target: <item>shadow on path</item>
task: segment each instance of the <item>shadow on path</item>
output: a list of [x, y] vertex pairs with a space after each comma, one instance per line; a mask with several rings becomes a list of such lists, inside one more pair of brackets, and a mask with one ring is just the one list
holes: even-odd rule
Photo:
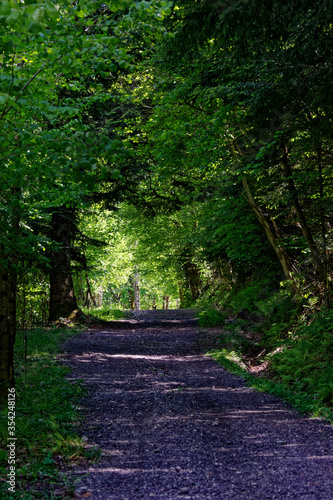
[[[103, 456], [96, 464], [75, 469], [75, 475], [82, 478], [76, 490], [76, 498], [128, 500], [145, 499], [257, 499], [302, 499], [327, 500], [333, 498], [333, 428], [328, 424], [302, 417], [277, 398], [246, 387], [243, 379], [227, 372], [212, 360], [202, 355], [192, 311], [144, 311], [137, 315], [133, 328], [102, 329], [84, 333], [66, 342], [64, 359], [72, 368], [71, 379], [83, 379], [89, 390], [89, 395], [83, 402], [85, 417], [81, 433], [88, 438], [87, 446], [99, 445]], [[145, 327], [137, 327], [139, 321], [146, 322]]]

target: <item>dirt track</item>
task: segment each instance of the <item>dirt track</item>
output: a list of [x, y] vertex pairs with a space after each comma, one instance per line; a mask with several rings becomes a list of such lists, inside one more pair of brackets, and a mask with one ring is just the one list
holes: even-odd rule
[[136, 321], [124, 322], [121, 328], [107, 328], [84, 333], [66, 342], [65, 360], [72, 368], [71, 379], [82, 379], [90, 391], [83, 402], [85, 417], [81, 432], [88, 439], [87, 446], [99, 445], [103, 456], [96, 464], [75, 469], [73, 478], [81, 478], [76, 487], [76, 498], [127, 500], [156, 498], [163, 500], [186, 499], [303, 499], [326, 500], [333, 498], [333, 429], [329, 424], [302, 417], [277, 398], [248, 388], [240, 377], [228, 373], [213, 361], [202, 355], [192, 311], [181, 310], [177, 311], [146, 311], [139, 314]]

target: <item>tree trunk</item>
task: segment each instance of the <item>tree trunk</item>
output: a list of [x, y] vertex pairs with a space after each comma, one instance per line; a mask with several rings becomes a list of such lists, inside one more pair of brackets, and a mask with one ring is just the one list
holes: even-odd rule
[[179, 298], [180, 302], [179, 306], [181, 309], [184, 305], [185, 301], [183, 289], [183, 285], [181, 281], [179, 279], [178, 283], [179, 287]]
[[169, 295], [165, 295], [164, 297], [163, 295], [163, 308], [164, 310], [168, 310], [169, 308], [169, 301], [170, 297]]
[[91, 302], [95, 308], [97, 306], [95, 298], [91, 291], [90, 282], [88, 276], [87, 271], [85, 271], [85, 275], [87, 288], [86, 297], [83, 305], [89, 309], [90, 307]]
[[139, 274], [137, 271], [134, 277], [134, 293], [135, 301], [134, 306], [135, 304], [135, 310], [140, 310], [140, 299], [139, 280]]
[[326, 256], [327, 247], [326, 242], [326, 232], [325, 211], [323, 210], [324, 196], [324, 181], [322, 169], [323, 165], [322, 164], [322, 156], [321, 149], [317, 148], [318, 167], [319, 179], [319, 194], [321, 203], [320, 212], [321, 230], [322, 242], [323, 254]]
[[[14, 348], [16, 332], [17, 282], [17, 273], [16, 266], [18, 259], [14, 250], [10, 248], [9, 252], [10, 256], [5, 255], [7, 249], [0, 243], [0, 342], [0, 401], [8, 399], [8, 388], [15, 387], [14, 368]], [[9, 222], [8, 231], [12, 238], [13, 247], [15, 248], [15, 241], [19, 233], [20, 210], [21, 188], [14, 187], [12, 190], [12, 210], [9, 214]], [[13, 203], [15, 199], [18, 203]]]
[[129, 280], [128, 298], [129, 302], [129, 306], [131, 310], [134, 310], [135, 306], [135, 301], [134, 284], [134, 280], [133, 275], [130, 275]]
[[103, 299], [103, 291], [99, 290], [97, 293], [97, 299], [98, 307], [102, 307]]
[[293, 276], [293, 269], [292, 265], [288, 256], [284, 250], [279, 244], [272, 231], [265, 217], [260, 208], [255, 202], [247, 182], [246, 176], [243, 179], [243, 185], [246, 195], [244, 197], [250, 205], [259, 222], [265, 230], [266, 235], [278, 258], [282, 267], [284, 273], [288, 281], [294, 283], [294, 287], [297, 285]]
[[14, 359], [13, 359], [16, 330], [16, 293], [17, 279], [16, 272], [12, 266], [6, 268], [2, 262], [0, 265], [0, 400], [7, 398], [8, 392], [8, 388], [15, 386], [14, 371]]
[[61, 317], [67, 318], [72, 312], [78, 308], [75, 296], [71, 271], [71, 260], [70, 255], [72, 227], [71, 213], [65, 209], [60, 209], [52, 214], [51, 231], [51, 237], [53, 241], [59, 244], [59, 250], [53, 252], [51, 264], [50, 279], [50, 304], [49, 321], [55, 321]]

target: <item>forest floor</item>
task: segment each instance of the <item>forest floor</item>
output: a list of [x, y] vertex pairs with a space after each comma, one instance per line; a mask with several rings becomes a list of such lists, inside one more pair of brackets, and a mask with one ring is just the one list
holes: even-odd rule
[[87, 448], [100, 447], [101, 457], [94, 463], [82, 463], [73, 467], [69, 474], [75, 485], [75, 498], [130, 500], [155, 498], [160, 500], [193, 499], [300, 499], [327, 500], [333, 498], [333, 428], [329, 423], [301, 416], [277, 397], [254, 390], [246, 385], [241, 377], [230, 373], [204, 354], [204, 349], [192, 310], [171, 310], [167, 311], [141, 311], [136, 314], [135, 319], [117, 322], [89, 330], [65, 343], [63, 359], [72, 369], [70, 376], [73, 380], [82, 379], [89, 392], [82, 402], [83, 419], [80, 432]]

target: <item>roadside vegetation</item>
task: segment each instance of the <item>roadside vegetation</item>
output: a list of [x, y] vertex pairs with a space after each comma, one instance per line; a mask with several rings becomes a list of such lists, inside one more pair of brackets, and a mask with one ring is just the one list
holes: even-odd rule
[[209, 347], [209, 355], [230, 370], [244, 376], [250, 384], [259, 390], [267, 391], [282, 397], [302, 412], [315, 417], [325, 418], [333, 422], [333, 313], [331, 309], [315, 311], [315, 304], [310, 300], [296, 305], [292, 295], [288, 289], [273, 290], [267, 287], [267, 283], [258, 281], [225, 294], [217, 308], [207, 307], [199, 313], [199, 323], [201, 330], [201, 341]]
[[81, 461], [96, 458], [99, 453], [95, 450], [86, 450], [77, 433], [80, 420], [79, 401], [86, 392], [80, 381], [70, 381], [66, 378], [69, 371], [57, 358], [61, 343], [70, 336], [79, 334], [80, 330], [57, 327], [39, 328], [18, 332], [15, 350], [16, 375], [15, 424], [16, 480], [15, 493], [8, 491], [7, 475], [8, 471], [7, 445], [8, 431], [8, 413], [6, 408], [1, 411], [0, 432], [0, 471], [1, 475], [0, 494], [1, 499], [50, 499], [71, 498], [74, 494], [75, 484], [67, 480], [68, 467]]

